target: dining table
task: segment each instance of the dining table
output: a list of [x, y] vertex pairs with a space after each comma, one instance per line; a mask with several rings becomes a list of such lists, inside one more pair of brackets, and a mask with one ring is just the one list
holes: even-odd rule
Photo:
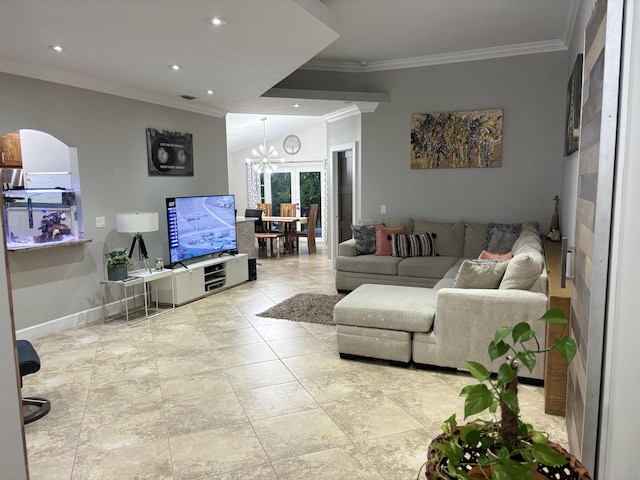
[[261, 220], [270, 226], [274, 223], [278, 223], [279, 229], [284, 233], [285, 239], [285, 252], [293, 253], [293, 242], [295, 237], [291, 234], [296, 231], [298, 223], [305, 224], [308, 222], [308, 217], [304, 216], [269, 216], [263, 215]]

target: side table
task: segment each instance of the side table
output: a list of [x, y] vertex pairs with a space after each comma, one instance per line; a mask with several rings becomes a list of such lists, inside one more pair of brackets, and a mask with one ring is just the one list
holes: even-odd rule
[[[129, 277], [124, 280], [101, 280], [102, 308], [103, 317], [105, 320], [108, 318], [106, 306], [106, 288], [111, 285], [117, 286], [120, 291], [120, 305], [124, 302], [124, 308], [125, 314], [114, 318], [118, 318], [125, 316], [128, 325], [131, 325], [138, 322], [138, 321], [131, 323], [129, 316], [135, 309], [135, 285], [144, 285], [144, 280], [140, 278]], [[133, 309], [129, 310], [129, 300], [131, 300]], [[131, 296], [129, 299], [128, 290], [130, 288]], [[120, 311], [122, 313], [122, 306], [120, 306]]]
[[[153, 270], [150, 272], [146, 268], [129, 272], [129, 276], [137, 279], [143, 282], [144, 292], [144, 298], [145, 318], [152, 318], [175, 309], [175, 293], [173, 273], [172, 269], [157, 270]], [[158, 296], [158, 290], [157, 281], [169, 277], [171, 278], [171, 308], [166, 308], [160, 311]], [[151, 290], [148, 288], [152, 285], [148, 285], [152, 283], [153, 291], [152, 299], [155, 299], [155, 313], [149, 315], [150, 299]]]

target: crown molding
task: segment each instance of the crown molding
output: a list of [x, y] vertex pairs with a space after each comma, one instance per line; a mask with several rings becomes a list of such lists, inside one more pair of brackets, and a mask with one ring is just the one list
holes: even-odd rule
[[227, 111], [213, 106], [204, 105], [200, 103], [190, 103], [191, 101], [171, 96], [156, 94], [137, 89], [102, 81], [93, 78], [75, 75], [52, 69], [47, 69], [21, 62], [17, 62], [0, 57], [0, 72], [51, 82], [131, 99], [196, 113], [222, 118], [226, 115]]
[[513, 56], [559, 51], [568, 49], [567, 42], [560, 40], [536, 42], [470, 50], [450, 53], [381, 61], [373, 61], [364, 66], [356, 62], [320, 61], [310, 61], [300, 67], [301, 70], [317, 70], [356, 73], [365, 73], [379, 71], [402, 69], [481, 60]]

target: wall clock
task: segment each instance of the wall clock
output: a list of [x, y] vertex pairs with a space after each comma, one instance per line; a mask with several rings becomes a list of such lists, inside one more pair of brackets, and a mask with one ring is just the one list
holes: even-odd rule
[[289, 135], [284, 138], [283, 144], [283, 148], [286, 153], [290, 155], [294, 155], [298, 153], [300, 149], [301, 145], [300, 138], [295, 135]]

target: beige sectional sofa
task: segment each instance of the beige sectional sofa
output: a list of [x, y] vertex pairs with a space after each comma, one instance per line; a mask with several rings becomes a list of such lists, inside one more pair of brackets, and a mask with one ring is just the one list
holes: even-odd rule
[[[541, 238], [536, 225], [525, 222], [511, 250], [513, 257], [509, 261], [476, 261], [487, 241], [490, 224], [457, 222], [449, 223], [403, 219], [383, 221], [388, 226], [403, 224], [408, 233], [434, 232], [436, 256], [403, 258], [390, 256], [355, 255], [355, 242], [351, 240], [341, 244], [336, 266], [336, 285], [339, 290], [354, 290], [335, 306], [334, 319], [337, 325], [338, 351], [344, 357], [353, 356], [379, 358], [404, 363], [412, 361], [416, 364], [465, 369], [465, 360], [474, 360], [490, 365], [487, 347], [497, 328], [522, 321], [530, 322], [544, 348], [545, 325], [537, 320], [547, 311], [547, 278]], [[539, 361], [533, 372], [520, 372], [524, 378], [543, 379], [544, 363]], [[492, 288], [475, 288], [489, 284]]]

